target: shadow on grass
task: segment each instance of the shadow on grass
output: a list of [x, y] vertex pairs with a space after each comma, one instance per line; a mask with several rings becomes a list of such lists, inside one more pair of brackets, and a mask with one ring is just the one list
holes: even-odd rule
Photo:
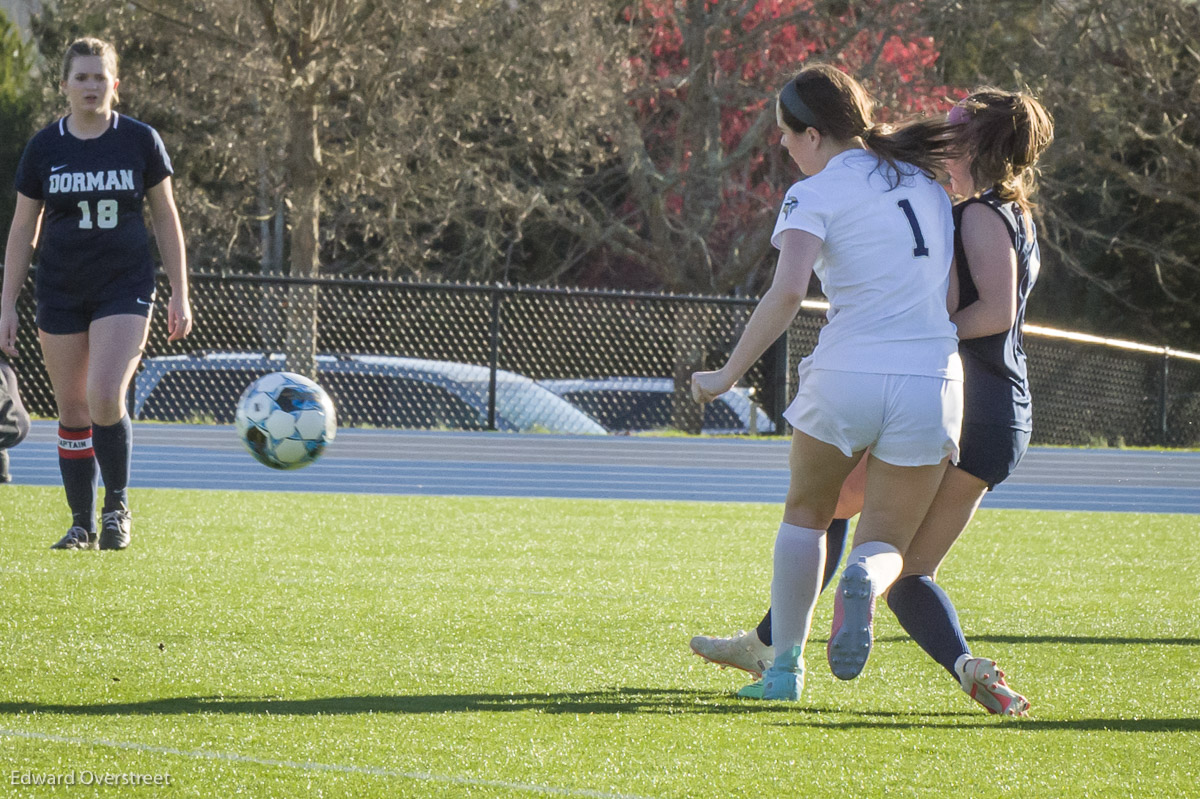
[[647, 714], [713, 715], [762, 714], [775, 718], [777, 725], [834, 729], [940, 729], [996, 727], [1027, 731], [1062, 730], [1136, 732], [1200, 732], [1200, 718], [1176, 718], [1040, 720], [1036, 719], [1002, 720], [972, 711], [932, 713], [874, 712], [738, 700], [725, 693], [622, 687], [594, 691], [553, 694], [486, 694], [328, 697], [306, 699], [242, 696], [176, 697], [124, 703], [74, 705], [27, 702], [0, 702], [0, 714], [57, 714], [86, 716], [232, 714], [288, 716], [376, 714], [419, 714], [525, 712], [584, 715]]
[[[1200, 638], [1154, 638], [1103, 636], [1079, 636], [1031, 635], [967, 635], [968, 639], [971, 643], [1025, 644], [1103, 645], [1192, 646], [1200, 646]], [[877, 641], [911, 641], [906, 635], [889, 635], [876, 638]]]
[[[828, 718], [816, 719], [801, 718], [774, 722], [773, 726], [800, 728], [819, 728], [833, 730], [878, 729], [896, 730], [913, 729], [935, 730], [942, 729], [999, 729], [1024, 733], [1056, 731], [1148, 733], [1200, 732], [1200, 718], [1141, 718], [1039, 719], [1035, 718], [1005, 719], [981, 713], [957, 714], [925, 714], [869, 713], [840, 711], [841, 715], [856, 715], [862, 718], [837, 720]], [[938, 720], [937, 715], [961, 715], [960, 720]]]
[[1090, 645], [1095, 644], [1167, 646], [1200, 646], [1200, 638], [1152, 638], [1130, 637], [1092, 636], [1015, 635], [985, 635], [983, 636], [971, 636], [969, 640], [993, 643], [1012, 644], [1049, 644]]
[[552, 714], [617, 714], [621, 713], [712, 714], [754, 712], [794, 712], [805, 709], [772, 703], [747, 705], [723, 693], [680, 690], [629, 688], [612, 688], [583, 692], [557, 693], [384, 695], [289, 699], [280, 697], [228, 696], [181, 697], [112, 704], [59, 705], [30, 702], [0, 702], [0, 714], [45, 713], [80, 715], [267, 714], [274, 715], [340, 715], [374, 713], [425, 714], [534, 711]]

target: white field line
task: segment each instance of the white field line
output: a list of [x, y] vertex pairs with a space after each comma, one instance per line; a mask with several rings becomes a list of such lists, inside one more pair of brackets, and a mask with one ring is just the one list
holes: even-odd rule
[[317, 772], [328, 772], [399, 778], [426, 782], [470, 786], [499, 788], [534, 793], [595, 799], [650, 799], [638, 795], [607, 792], [587, 789], [576, 789], [499, 780], [492, 780], [417, 772], [411, 772], [375, 767], [292, 761], [255, 757], [233, 753], [202, 750], [184, 750], [155, 745], [54, 735], [31, 731], [0, 729], [0, 736], [66, 744], [112, 748], [234, 763], [242, 763]]

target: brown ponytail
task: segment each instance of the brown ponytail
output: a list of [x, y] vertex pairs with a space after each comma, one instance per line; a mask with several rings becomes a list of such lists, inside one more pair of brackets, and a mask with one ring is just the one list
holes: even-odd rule
[[908, 123], [893, 131], [881, 126], [872, 126], [863, 137], [867, 147], [888, 165], [894, 185], [898, 183], [902, 170], [898, 163], [902, 162], [916, 167], [929, 177], [936, 179], [942, 167], [942, 162], [952, 154], [955, 141], [955, 128], [940, 120], [920, 120]]
[[1037, 99], [1025, 92], [1009, 92], [986, 86], [973, 92], [958, 104], [951, 117], [959, 122], [959, 150], [970, 159], [972, 178], [976, 187], [982, 189], [993, 188], [1002, 200], [1018, 203], [1026, 212], [1034, 207], [1031, 197], [1036, 189], [1037, 163], [1040, 156], [1054, 139], [1052, 116]]
[[907, 124], [894, 131], [872, 123], [874, 101], [859, 82], [849, 75], [829, 65], [818, 64], [806, 67], [789, 82], [780, 93], [778, 105], [782, 122], [798, 133], [810, 126], [834, 140], [848, 142], [858, 138], [887, 165], [892, 186], [899, 185], [902, 171], [901, 162], [915, 166], [931, 178], [935, 176], [941, 163], [952, 151], [955, 129], [942, 121], [920, 121]]

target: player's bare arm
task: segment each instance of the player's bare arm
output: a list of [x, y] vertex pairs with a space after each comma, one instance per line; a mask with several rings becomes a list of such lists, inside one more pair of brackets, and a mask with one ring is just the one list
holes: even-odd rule
[[976, 301], [952, 314], [951, 320], [957, 326], [960, 339], [978, 338], [1008, 331], [1014, 323], [1017, 310], [1017, 256], [1005, 223], [1000, 215], [984, 204], [974, 203], [965, 208], [962, 215], [961, 236], [971, 275], [979, 295]]
[[783, 233], [783, 241], [774, 278], [770, 287], [759, 302], [738, 342], [725, 365], [717, 371], [695, 373], [692, 378], [692, 397], [698, 402], [708, 402], [730, 389], [779, 336], [786, 330], [799, 311], [806, 294], [813, 267], [823, 243], [821, 239], [809, 233], [796, 230], [788, 230]]
[[16, 205], [7, 243], [4, 266], [3, 292], [0, 301], [0, 350], [13, 357], [17, 355], [15, 346], [17, 329], [16, 302], [29, 271], [37, 238], [43, 205], [41, 201], [30, 198], [18, 192]]
[[168, 304], [168, 341], [174, 341], [186, 337], [191, 330], [192, 322], [186, 264], [186, 254], [181, 225], [173, 196], [171, 177], [166, 178], [147, 190], [152, 226], [162, 260], [171, 288], [171, 294]]

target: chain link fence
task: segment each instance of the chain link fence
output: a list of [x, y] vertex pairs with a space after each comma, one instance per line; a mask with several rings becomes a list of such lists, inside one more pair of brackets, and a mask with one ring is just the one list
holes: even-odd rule
[[[242, 390], [257, 376], [286, 369], [315, 377], [333, 396], [342, 426], [581, 433], [622, 433], [659, 430], [738, 434], [786, 433], [781, 414], [795, 390], [795, 366], [813, 347], [825, 316], [818, 303], [808, 303], [789, 331], [722, 401], [701, 408], [690, 400], [688, 377], [694, 369], [719, 367], [751, 314], [756, 300], [575, 290], [198, 274], [191, 276], [195, 330], [184, 342], [166, 342], [166, 284], [161, 284], [145, 356], [130, 395], [131, 415], [137, 419], [229, 423]], [[1200, 445], [1200, 357], [1163, 350], [1122, 347], [1032, 327], [1025, 334], [1034, 400], [1035, 444], [1186, 447]], [[34, 415], [56, 417], [51, 389], [38, 352], [31, 289], [20, 297], [19, 369], [26, 403]]]

